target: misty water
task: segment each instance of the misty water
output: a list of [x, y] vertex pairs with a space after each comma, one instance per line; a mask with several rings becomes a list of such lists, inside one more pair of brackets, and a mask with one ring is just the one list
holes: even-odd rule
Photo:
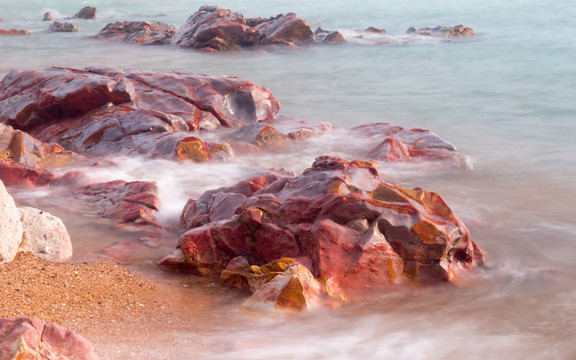
[[[372, 122], [387, 122], [409, 128], [422, 127], [432, 131], [472, 158], [473, 169], [467, 172], [380, 163], [381, 173], [387, 180], [408, 187], [419, 187], [440, 193], [469, 228], [473, 239], [486, 252], [487, 264], [455, 285], [410, 289], [393, 288], [364, 303], [333, 310], [324, 309], [298, 315], [242, 313], [235, 302], [215, 313], [209, 336], [199, 338], [192, 334], [179, 334], [182, 350], [174, 359], [267, 359], [274, 356], [286, 359], [426, 359], [576, 359], [576, 281], [576, 121], [576, 8], [573, 1], [540, 2], [536, 1], [384, 1], [220, 1], [217, 5], [243, 13], [248, 17], [267, 17], [292, 11], [316, 27], [348, 33], [371, 26], [387, 29], [389, 45], [377, 45], [355, 40], [341, 46], [319, 46], [286, 50], [208, 53], [165, 46], [142, 47], [90, 39], [108, 23], [119, 20], [159, 20], [178, 27], [204, 3], [191, 1], [97, 0], [90, 2], [0, 0], [0, 29], [29, 29], [31, 37], [0, 37], [0, 78], [13, 69], [41, 69], [52, 66], [82, 67], [98, 65], [124, 69], [186, 72], [241, 76], [269, 89], [282, 104], [281, 114], [300, 119], [329, 123], [345, 128]], [[348, 158], [353, 145], [322, 137], [285, 152], [238, 158], [230, 164], [179, 164], [158, 160], [115, 159], [117, 167], [84, 169], [97, 179], [151, 180], [159, 183], [163, 221], [174, 221], [186, 200], [211, 188], [229, 185], [270, 168], [283, 168], [299, 173], [319, 155], [328, 154]], [[95, 220], [86, 220], [70, 225], [77, 259], [96, 259], [101, 250], [127, 234], [109, 235], [107, 242], [96, 242], [108, 228]], [[478, 35], [474, 39], [447, 42], [436, 39], [422, 39], [404, 44], [407, 28], [439, 25], [451, 26], [462, 24], [474, 28]], [[41, 20], [45, 10], [57, 17], [71, 16], [85, 4], [98, 7], [97, 20], [77, 21], [81, 31], [68, 34], [46, 32], [49, 25]], [[151, 341], [142, 358], [172, 359], [159, 342]], [[187, 341], [204, 341], [209, 348], [201, 353], [187, 352]], [[51, 193], [36, 193], [39, 202], [45, 202]], [[143, 263], [165, 254], [152, 254]]]

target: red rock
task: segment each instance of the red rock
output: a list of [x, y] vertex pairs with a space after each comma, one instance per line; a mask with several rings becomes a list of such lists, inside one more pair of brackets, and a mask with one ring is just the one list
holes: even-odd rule
[[44, 169], [31, 167], [21, 164], [9, 161], [0, 161], [0, 179], [6, 186], [30, 188], [43, 187], [48, 187], [52, 181], [58, 177], [49, 171]]
[[313, 42], [314, 36], [308, 24], [293, 13], [279, 15], [270, 19], [254, 18], [246, 20], [242, 14], [206, 4], [190, 17], [183, 26], [179, 28], [171, 43], [181, 47], [190, 47], [214, 51], [222, 51], [238, 49], [245, 47], [264, 45], [305, 45]]
[[131, 222], [161, 227], [156, 218], [155, 215], [159, 208], [159, 202], [157, 197], [158, 189], [156, 183], [141, 181], [128, 182], [121, 180], [117, 180], [104, 183], [100, 183], [83, 186], [75, 190], [75, 194], [87, 203], [91, 204], [98, 209], [104, 217], [111, 218], [126, 223]]
[[425, 36], [448, 37], [466, 38], [475, 36], [475, 33], [473, 29], [462, 25], [457, 25], [453, 27], [447, 27], [438, 25], [438, 26], [432, 28], [430, 27], [426, 27], [418, 29], [411, 27], [407, 30], [408, 35], [409, 34]]
[[118, 21], [107, 25], [94, 37], [101, 39], [109, 39], [126, 42], [139, 45], [153, 45], [168, 44], [176, 32], [177, 30], [174, 26], [156, 21]]
[[57, 68], [52, 68], [42, 71], [13, 71], [0, 82], [0, 122], [28, 132], [45, 142], [56, 142], [69, 150], [97, 155], [114, 154], [133, 154], [170, 159], [204, 161], [214, 159], [228, 160], [234, 155], [228, 144], [207, 142], [196, 135], [191, 137], [189, 132], [202, 129], [213, 130], [219, 127], [238, 127], [272, 119], [279, 109], [279, 103], [270, 92], [248, 81], [232, 77], [215, 77], [182, 73], [122, 72], [107, 68], [89, 68], [84, 70]]
[[386, 123], [372, 123], [355, 127], [350, 130], [352, 135], [360, 137], [362, 142], [368, 150], [367, 152], [359, 155], [376, 160], [383, 160], [389, 162], [421, 162], [426, 161], [430, 162], [445, 163], [460, 169], [470, 169], [472, 165], [469, 159], [466, 155], [459, 153], [453, 145], [443, 140], [429, 130], [421, 129], [406, 129]]
[[[328, 292], [344, 294], [352, 298], [360, 298], [365, 291], [401, 283], [431, 283], [439, 281], [454, 281], [461, 271], [472, 269], [483, 262], [483, 254], [471, 239], [467, 229], [439, 195], [419, 189], [412, 190], [383, 182], [380, 178], [377, 165], [370, 161], [347, 161], [334, 157], [325, 156], [317, 158], [312, 167], [295, 177], [260, 178], [261, 187], [247, 188], [256, 178], [232, 187], [208, 191], [200, 199], [188, 201], [182, 216], [182, 222], [189, 230], [180, 238], [178, 267], [202, 275], [220, 273], [231, 259], [241, 255], [252, 265], [260, 265], [284, 257], [296, 258], [308, 265], [314, 276], [325, 279]], [[226, 203], [226, 211], [217, 210], [221, 203]], [[224, 202], [231, 195], [233, 202]], [[220, 201], [214, 201], [217, 193]]]
[[35, 318], [2, 318], [0, 321], [0, 355], [2, 359], [35, 359], [58, 360], [97, 360], [98, 358], [94, 353], [92, 345], [85, 339], [72, 331], [52, 323], [47, 323]]
[[12, 159], [16, 162], [27, 165], [34, 165], [51, 155], [60, 154], [64, 151], [62, 147], [58, 145], [44, 143], [23, 131], [15, 130], [10, 126], [0, 123], [0, 151], [7, 151]]
[[96, 18], [97, 10], [95, 7], [86, 6], [76, 13], [73, 17], [73, 18], [82, 19], [94, 19]]
[[23, 36], [30, 35], [30, 33], [28, 31], [24, 30], [12, 29], [8, 30], [0, 29], [0, 36], [4, 35], [9, 36]]

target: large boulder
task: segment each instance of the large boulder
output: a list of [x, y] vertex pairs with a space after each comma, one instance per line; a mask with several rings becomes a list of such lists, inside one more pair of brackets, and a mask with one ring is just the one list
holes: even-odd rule
[[[191, 141], [189, 132], [203, 129], [212, 130], [222, 127], [238, 127], [272, 119], [279, 109], [279, 103], [269, 91], [248, 81], [232, 77], [220, 77], [172, 72], [164, 73], [125, 71], [118, 71], [107, 68], [88, 68], [83, 70], [59, 68], [51, 68], [41, 71], [12, 71], [0, 82], [0, 122], [20, 130], [26, 131], [45, 142], [56, 142], [69, 150], [97, 155], [118, 154], [132, 154], [183, 160], [191, 147], [184, 143]], [[205, 157], [229, 158], [233, 153], [227, 144], [208, 143], [196, 136], [201, 142]], [[192, 160], [197, 155], [192, 151]]]
[[51, 261], [62, 262], [71, 260], [73, 251], [71, 240], [66, 228], [61, 219], [45, 211], [30, 207], [20, 207], [18, 209], [23, 227], [23, 232], [22, 241], [19, 246], [18, 251], [29, 252], [41, 258]]
[[55, 21], [49, 26], [49, 30], [53, 32], [77, 32], [79, 28], [78, 29], [78, 25], [72, 23]]
[[208, 192], [198, 199], [187, 202], [182, 217], [182, 223], [188, 230], [181, 236], [178, 249], [159, 264], [172, 268], [201, 275], [220, 273], [233, 258], [240, 256], [245, 257], [250, 265], [260, 265], [285, 257], [294, 258], [308, 267], [314, 276], [323, 279], [330, 293], [341, 293], [351, 298], [361, 297], [366, 290], [402, 283], [431, 283], [441, 281], [456, 281], [461, 271], [472, 269], [483, 262], [483, 253], [471, 239], [467, 229], [439, 195], [418, 188], [408, 189], [382, 181], [376, 163], [368, 161], [347, 161], [334, 157], [324, 156], [316, 159], [312, 167], [297, 176], [271, 174], [244, 181], [235, 186]]
[[5, 262], [12, 261], [18, 251], [18, 248], [22, 240], [23, 232], [23, 228], [18, 210], [12, 196], [7, 191], [2, 181], [0, 181], [0, 262]]
[[53, 360], [97, 360], [98, 358], [94, 352], [92, 345], [84, 338], [70, 330], [53, 323], [46, 323], [39, 319], [35, 318], [2, 318], [0, 321], [0, 359], [7, 359]]
[[118, 21], [107, 25], [94, 37], [100, 39], [109, 39], [141, 45], [159, 45], [169, 43], [177, 30], [174, 26], [156, 21]]
[[307, 22], [299, 18], [293, 13], [283, 14], [267, 19], [257, 18], [245, 19], [243, 15], [227, 9], [223, 9], [216, 6], [204, 5], [197, 12], [190, 16], [184, 25], [179, 28], [172, 41], [175, 46], [197, 48], [212, 51], [222, 51], [262, 45], [287, 45], [291, 46], [311, 44], [314, 40], [314, 35]]
[[97, 12], [97, 8], [88, 6], [85, 6], [74, 15], [73, 18], [78, 19], [95, 19], [96, 17]]

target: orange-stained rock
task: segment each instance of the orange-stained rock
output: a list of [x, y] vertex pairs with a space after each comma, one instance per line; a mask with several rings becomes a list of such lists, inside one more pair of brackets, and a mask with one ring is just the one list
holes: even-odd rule
[[54, 21], [51, 25], [50, 24], [49, 30], [53, 32], [77, 32], [79, 28], [78, 29], [78, 25], [71, 23]]
[[118, 21], [107, 25], [94, 37], [100, 39], [108, 39], [140, 45], [155, 45], [168, 44], [176, 32], [177, 30], [174, 26], [156, 21]]
[[[225, 282], [252, 290], [264, 280], [270, 281], [257, 271], [247, 270], [285, 257], [296, 258], [324, 283], [329, 293], [340, 294], [352, 299], [360, 298], [369, 290], [404, 283], [431, 283], [439, 281], [455, 281], [461, 271], [470, 270], [483, 262], [483, 253], [470, 238], [468, 230], [439, 195], [420, 189], [408, 189], [382, 181], [376, 163], [369, 161], [346, 161], [337, 157], [323, 156], [316, 159], [312, 167], [295, 177], [285, 174], [257, 177], [240, 183], [235, 186], [208, 191], [197, 200], [188, 200], [182, 215], [182, 223], [188, 230], [179, 241], [180, 261], [178, 266], [200, 275], [219, 273]], [[240, 256], [247, 260], [243, 266], [226, 266], [230, 261]], [[289, 279], [274, 288], [275, 294], [289, 284]], [[241, 276], [238, 272], [251, 275]]]
[[0, 36], [4, 35], [7, 36], [26, 36], [31, 34], [28, 31], [24, 30], [12, 29], [8, 30], [0, 29]]
[[2, 318], [0, 321], [0, 359], [28, 359], [32, 360], [36, 359], [51, 360], [96, 360], [99, 358], [95, 354], [92, 345], [84, 338], [70, 330], [53, 323], [44, 323], [42, 320], [34, 318]]
[[52, 181], [53, 181], [58, 177], [50, 171], [41, 168], [37, 168], [10, 161], [0, 161], [0, 179], [6, 186], [30, 188], [43, 187], [48, 187]]

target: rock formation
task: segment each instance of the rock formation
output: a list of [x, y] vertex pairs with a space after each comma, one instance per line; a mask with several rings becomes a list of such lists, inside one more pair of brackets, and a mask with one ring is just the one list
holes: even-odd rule
[[156, 45], [169, 44], [177, 29], [171, 25], [156, 21], [118, 21], [107, 25], [94, 37], [101, 39], [109, 39], [126, 42], [139, 45]]

